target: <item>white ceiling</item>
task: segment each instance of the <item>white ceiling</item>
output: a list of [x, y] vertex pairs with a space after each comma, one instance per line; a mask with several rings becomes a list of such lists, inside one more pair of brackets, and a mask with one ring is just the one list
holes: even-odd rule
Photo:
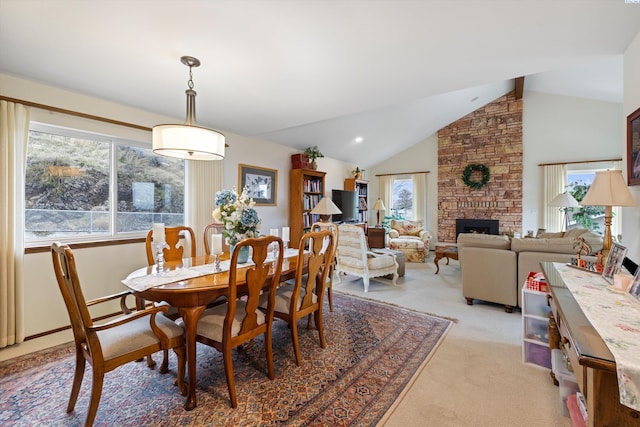
[[[301, 149], [317, 144], [326, 156], [369, 167], [433, 135], [437, 130], [511, 90], [515, 77], [526, 76], [525, 89], [617, 102], [622, 102], [622, 54], [640, 29], [640, 4], [625, 4], [623, 0], [462, 0], [276, 1], [272, 0], [162, 1], [0, 0], [0, 72], [41, 82], [177, 118], [184, 119], [188, 68], [179, 62], [182, 55], [196, 56], [203, 64], [192, 72], [197, 96], [197, 120], [202, 125], [247, 136], [254, 136]], [[359, 145], [353, 141], [358, 135], [365, 139]]]

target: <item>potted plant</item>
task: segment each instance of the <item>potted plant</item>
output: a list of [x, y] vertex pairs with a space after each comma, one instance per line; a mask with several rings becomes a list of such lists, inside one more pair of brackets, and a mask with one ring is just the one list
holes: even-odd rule
[[317, 165], [316, 160], [318, 158], [323, 158], [324, 156], [319, 150], [317, 146], [312, 146], [314, 147], [309, 147], [304, 150], [304, 154], [311, 160], [311, 164], [313, 169], [317, 169]]

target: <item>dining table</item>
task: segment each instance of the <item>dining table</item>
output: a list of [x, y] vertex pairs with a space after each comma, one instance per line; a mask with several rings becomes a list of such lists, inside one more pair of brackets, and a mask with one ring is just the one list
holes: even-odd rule
[[[157, 265], [143, 267], [132, 272], [121, 282], [132, 290], [135, 296], [141, 300], [167, 303], [176, 308], [183, 321], [185, 332], [185, 340], [188, 376], [186, 401], [184, 406], [187, 411], [192, 410], [197, 406], [196, 387], [196, 338], [198, 321], [208, 305], [227, 294], [229, 283], [229, 252], [221, 256], [222, 261], [218, 264], [220, 271], [216, 271], [216, 257], [212, 255], [198, 256], [175, 261], [165, 262], [163, 268], [159, 271]], [[280, 282], [295, 278], [299, 250], [290, 248], [285, 250]], [[237, 284], [238, 295], [241, 295], [246, 284], [246, 273], [253, 264], [238, 264]], [[305, 254], [304, 262], [306, 266], [307, 258]], [[272, 267], [269, 276], [273, 274]]]

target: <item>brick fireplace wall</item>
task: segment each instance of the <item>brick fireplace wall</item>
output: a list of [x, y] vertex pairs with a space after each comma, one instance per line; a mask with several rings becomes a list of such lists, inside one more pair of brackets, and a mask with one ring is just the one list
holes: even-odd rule
[[[482, 107], [444, 128], [438, 131], [438, 223], [437, 238], [439, 242], [456, 242], [456, 219], [499, 219], [500, 235], [522, 230], [522, 172], [523, 158], [522, 135], [522, 99], [517, 100], [512, 92]], [[490, 178], [487, 185], [480, 189], [473, 189], [464, 184], [461, 177], [464, 169], [468, 164], [482, 164], [490, 168]]]

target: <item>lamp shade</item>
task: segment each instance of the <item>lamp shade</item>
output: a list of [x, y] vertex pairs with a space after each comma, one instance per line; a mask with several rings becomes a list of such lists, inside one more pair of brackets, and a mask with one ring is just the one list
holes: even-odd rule
[[622, 176], [622, 171], [618, 170], [607, 170], [605, 171], [598, 171], [589, 190], [581, 202], [582, 205], [591, 206], [635, 206], [636, 204]]
[[157, 154], [189, 160], [220, 160], [224, 159], [225, 151], [225, 136], [219, 132], [202, 127], [182, 124], [165, 124], [154, 126], [152, 130], [153, 150]]
[[377, 199], [373, 207], [373, 210], [380, 211], [386, 211], [386, 209], [381, 199]]
[[311, 210], [310, 214], [326, 215], [341, 214], [342, 212], [332, 201], [329, 197], [323, 197], [315, 207]]
[[575, 208], [580, 206], [576, 199], [569, 193], [565, 192], [558, 195], [550, 202], [549, 201], [549, 206], [558, 207], [562, 207]]

